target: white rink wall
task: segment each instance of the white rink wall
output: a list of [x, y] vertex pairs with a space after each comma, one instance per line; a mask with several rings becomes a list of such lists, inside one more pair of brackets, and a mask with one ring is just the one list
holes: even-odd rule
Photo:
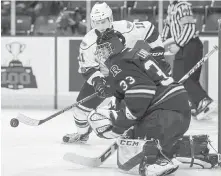
[[[221, 69], [221, 68], [218, 68], [218, 52], [216, 52], [209, 58], [208, 63], [208, 92], [211, 97], [216, 101], [218, 101], [218, 69]], [[202, 40], [205, 41], [209, 41], [209, 51], [213, 49], [215, 45], [218, 46], [218, 37], [202, 37]]]
[[[78, 53], [78, 49], [81, 38], [79, 37], [57, 37], [59, 38], [51, 37], [1, 37], [1, 49], [2, 83], [1, 93], [2, 101], [2, 108], [53, 108], [57, 105], [58, 108], [62, 108], [75, 102], [78, 92], [83, 82], [83, 79], [77, 71], [78, 67], [77, 59]], [[216, 101], [218, 100], [218, 51], [209, 58], [208, 65], [208, 91], [210, 96]], [[218, 36], [212, 37], [201, 37], [202, 41], [208, 41], [208, 50], [212, 49], [214, 45], [218, 45]], [[18, 70], [10, 67], [10, 63], [17, 60], [21, 62], [25, 71]], [[36, 80], [36, 86], [33, 86], [32, 80], [29, 75], [30, 73], [30, 68]], [[31, 84], [32, 88], [29, 88]]]

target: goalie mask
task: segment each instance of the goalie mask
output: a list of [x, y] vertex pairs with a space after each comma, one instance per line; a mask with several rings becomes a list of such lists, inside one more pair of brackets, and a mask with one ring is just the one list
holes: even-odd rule
[[97, 44], [96, 52], [95, 54], [99, 60], [99, 62], [105, 63], [105, 62], [108, 58], [121, 52], [125, 47], [125, 39], [123, 35], [119, 32], [109, 28], [104, 32], [102, 33], [95, 29], [95, 32], [97, 36], [98, 37], [96, 42]]

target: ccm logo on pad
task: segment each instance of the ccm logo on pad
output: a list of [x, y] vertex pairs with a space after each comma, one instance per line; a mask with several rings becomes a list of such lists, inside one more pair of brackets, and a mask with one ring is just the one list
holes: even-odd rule
[[120, 145], [135, 146], [138, 146], [139, 144], [139, 142], [138, 141], [134, 141], [130, 140], [132, 141], [128, 140], [121, 140], [120, 143]]

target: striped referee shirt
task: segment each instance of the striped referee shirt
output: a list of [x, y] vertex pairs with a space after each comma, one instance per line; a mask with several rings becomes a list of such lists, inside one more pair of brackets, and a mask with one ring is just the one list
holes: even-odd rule
[[186, 44], [195, 36], [196, 32], [196, 21], [193, 17], [192, 9], [191, 8], [191, 4], [185, 1], [175, 1], [169, 5], [167, 11], [168, 15], [165, 21], [165, 25], [163, 30], [162, 37], [163, 41], [165, 41], [167, 39], [169, 32], [174, 40], [178, 46], [182, 47]]

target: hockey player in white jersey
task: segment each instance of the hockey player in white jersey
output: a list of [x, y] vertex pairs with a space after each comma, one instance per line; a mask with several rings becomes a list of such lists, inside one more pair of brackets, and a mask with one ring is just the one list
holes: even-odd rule
[[125, 20], [119, 21], [113, 21], [113, 17], [111, 8], [104, 2], [104, 3], [94, 5], [91, 11], [90, 18], [91, 16], [91, 25], [93, 29], [86, 34], [82, 41], [80, 45], [80, 53], [78, 58], [79, 64], [79, 68], [78, 72], [83, 75], [86, 81], [82, 87], [78, 96], [76, 101], [78, 101], [94, 93], [95, 90], [100, 95], [96, 97], [91, 100], [84, 103], [74, 108], [74, 118], [77, 129], [77, 132], [72, 134], [68, 134], [63, 137], [63, 141], [71, 143], [76, 142], [86, 142], [88, 139], [91, 131], [87, 120], [88, 114], [100, 104], [104, 99], [102, 95], [104, 92], [104, 86], [105, 78], [108, 74], [108, 70], [102, 61], [97, 59], [96, 45], [97, 36], [95, 33], [95, 29], [100, 30], [98, 31], [103, 32], [108, 28], [114, 28], [114, 30], [119, 31], [125, 37], [126, 41], [126, 47], [131, 48], [136, 47], [137, 41], [142, 41], [146, 44], [144, 47], [150, 51], [152, 55], [165, 69], [170, 70], [169, 64], [165, 61], [164, 56], [164, 49], [162, 41], [157, 29], [154, 25], [147, 21], [141, 22], [137, 22], [133, 23]]

